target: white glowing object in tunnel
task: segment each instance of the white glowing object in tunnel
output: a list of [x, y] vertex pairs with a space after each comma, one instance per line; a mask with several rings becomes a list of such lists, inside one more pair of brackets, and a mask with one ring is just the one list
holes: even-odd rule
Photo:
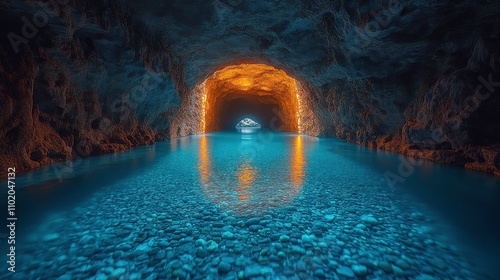
[[260, 124], [256, 122], [252, 119], [247, 117], [247, 118], [242, 119], [236, 126], [236, 129], [242, 133], [254, 133], [260, 130], [261, 126]]

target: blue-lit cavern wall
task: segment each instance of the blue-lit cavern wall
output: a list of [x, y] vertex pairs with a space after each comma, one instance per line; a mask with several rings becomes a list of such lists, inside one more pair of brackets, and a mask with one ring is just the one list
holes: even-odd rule
[[1, 42], [0, 49], [0, 166], [17, 166], [20, 171], [74, 158], [111, 152], [168, 139], [172, 120], [178, 112], [181, 103], [198, 84], [219, 67], [244, 62], [265, 63], [284, 70], [306, 86], [321, 125], [321, 135], [334, 136], [361, 144], [426, 158], [499, 175], [500, 109], [499, 97], [500, 7], [498, 1], [320, 1], [201, 1], [119, 1], [36, 0], [1, 2], [0, 7]]

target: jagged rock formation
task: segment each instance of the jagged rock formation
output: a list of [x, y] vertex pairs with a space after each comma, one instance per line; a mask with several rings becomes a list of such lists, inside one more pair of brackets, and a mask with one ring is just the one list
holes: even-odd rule
[[180, 111], [181, 104], [197, 104], [197, 87], [215, 71], [229, 65], [245, 63], [262, 63], [281, 69], [300, 82], [307, 103], [315, 113], [317, 134], [334, 136], [361, 144], [421, 157], [500, 175], [499, 145], [500, 141], [500, 98], [498, 94], [500, 55], [500, 6], [498, 1], [345, 1], [200, 1], [133, 1], [129, 0], [85, 1], [67, 0], [47, 1], [27, 0], [0, 3], [1, 42], [0, 49], [0, 145], [1, 167], [16, 166], [20, 170], [29, 170], [46, 164], [134, 147], [196, 131], [196, 127], [187, 127], [184, 132], [170, 126], [186, 116], [196, 118], [200, 113]]

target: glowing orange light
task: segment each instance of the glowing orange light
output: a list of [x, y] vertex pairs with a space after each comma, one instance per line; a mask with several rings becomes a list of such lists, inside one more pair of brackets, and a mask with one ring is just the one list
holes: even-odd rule
[[296, 136], [294, 139], [292, 157], [290, 164], [291, 162], [291, 180], [296, 187], [300, 187], [302, 185], [304, 176], [304, 172], [305, 162], [303, 152], [303, 146], [301, 136]]
[[295, 83], [294, 86], [295, 96], [296, 94], [297, 108], [296, 115], [298, 132], [300, 135], [303, 131], [302, 130], [301, 118], [302, 118], [301, 110], [302, 111], [301, 97], [298, 90], [297, 83]]
[[251, 198], [251, 194], [252, 184], [256, 179], [258, 171], [248, 163], [243, 163], [245, 164], [240, 165], [236, 174], [239, 182], [238, 191], [238, 199], [241, 201], [248, 200]]
[[201, 93], [201, 108], [200, 127], [200, 133], [205, 133], [206, 131], [206, 118], [205, 118], [207, 107], [207, 92], [205, 89], [205, 82], [204, 82], [197, 87], [197, 91]]
[[209, 178], [211, 171], [210, 164], [210, 160], [206, 136], [202, 135], [204, 136], [201, 136], [200, 144], [199, 157], [199, 166], [198, 166], [202, 183], [205, 185], [209, 182]]
[[237, 96], [251, 96], [257, 100], [266, 98], [274, 100], [280, 108], [284, 125], [283, 130], [302, 133], [301, 120], [301, 102], [296, 80], [288, 75], [285, 71], [263, 64], [241, 64], [226, 67], [215, 72], [204, 81], [198, 92], [201, 94], [200, 105], [201, 109], [200, 132], [203, 133], [217, 129], [216, 110], [220, 108], [221, 100], [228, 100]]

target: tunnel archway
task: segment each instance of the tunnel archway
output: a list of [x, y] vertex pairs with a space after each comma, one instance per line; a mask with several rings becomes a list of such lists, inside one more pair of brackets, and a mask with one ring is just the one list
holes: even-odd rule
[[262, 127], [276, 131], [291, 132], [316, 136], [320, 134], [321, 124], [316, 114], [318, 105], [308, 86], [303, 81], [297, 80], [282, 70], [270, 65], [245, 63], [222, 67], [211, 74], [204, 80], [198, 84], [186, 95], [182, 97], [182, 102], [177, 112], [171, 121], [170, 137], [173, 138], [229, 129], [234, 130], [237, 123], [244, 116], [251, 116], [260, 122]]
[[200, 132], [202, 133], [232, 128], [243, 115], [251, 115], [259, 119], [262, 127], [276, 130], [302, 133], [301, 120], [302, 103], [297, 85], [297, 81], [282, 70], [263, 64], [240, 64], [226, 67], [215, 72], [207, 78], [203, 85], [201, 92], [202, 107], [200, 119]]

